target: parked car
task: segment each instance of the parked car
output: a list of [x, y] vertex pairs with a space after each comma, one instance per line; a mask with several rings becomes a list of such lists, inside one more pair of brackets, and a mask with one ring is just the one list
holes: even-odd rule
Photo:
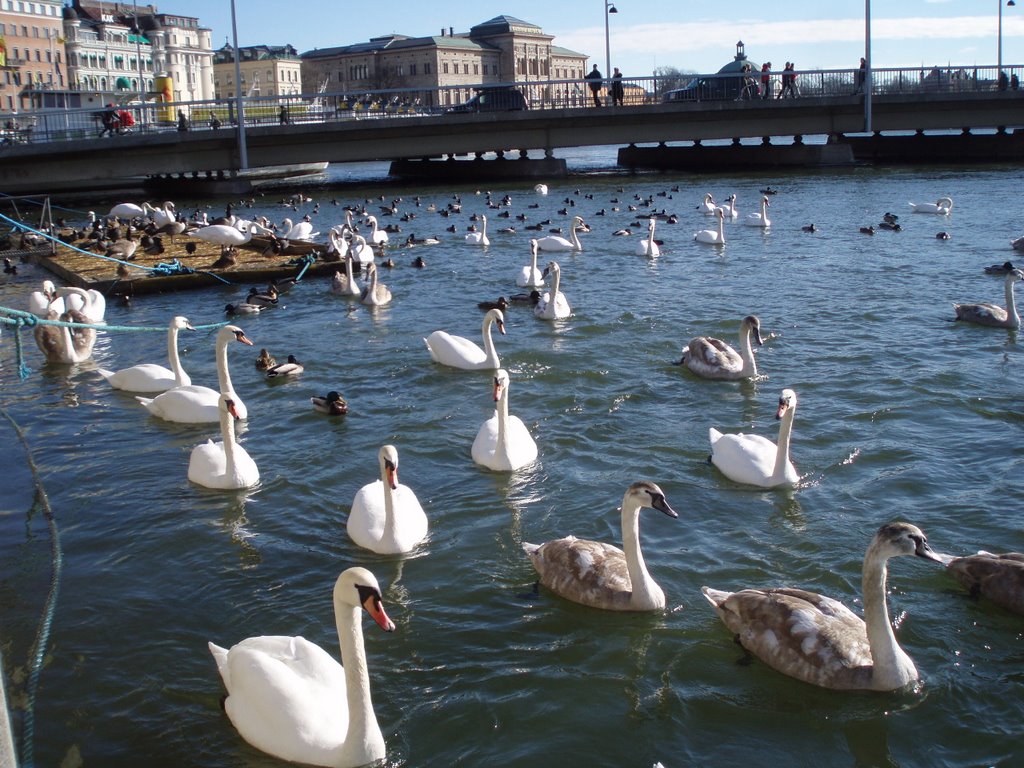
[[447, 108], [446, 113], [471, 113], [517, 111], [529, 109], [523, 93], [518, 89], [513, 87], [483, 88], [478, 93], [465, 103]]
[[671, 90], [664, 93], [662, 99], [663, 103], [670, 103], [682, 101], [730, 100], [738, 98], [744, 83], [742, 75], [735, 76], [707, 77], [695, 78], [682, 88]]

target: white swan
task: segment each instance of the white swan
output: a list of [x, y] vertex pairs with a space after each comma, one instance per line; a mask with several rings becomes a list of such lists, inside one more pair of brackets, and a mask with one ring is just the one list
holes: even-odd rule
[[51, 310], [59, 315], [64, 313], [65, 307], [63, 298], [58, 297], [55, 284], [47, 278], [42, 284], [41, 290], [31, 292], [29, 296], [27, 310], [36, 316], [45, 318]]
[[1006, 309], [990, 303], [966, 304], [953, 304], [957, 320], [995, 327], [1020, 328], [1020, 318], [1015, 306], [1014, 285], [1024, 279], [1024, 273], [1019, 269], [1013, 269], [1007, 272], [1004, 280]]
[[76, 310], [82, 313], [92, 323], [105, 323], [105, 316], [106, 300], [102, 293], [94, 289], [84, 289], [73, 286], [64, 286], [56, 290], [56, 296], [62, 300], [67, 310]]
[[789, 445], [797, 400], [795, 392], [785, 388], [780, 395], [776, 418], [780, 421], [780, 425], [777, 445], [763, 436], [740, 433], [723, 434], [713, 427], [708, 430], [712, 450], [711, 461], [722, 473], [735, 482], [767, 488], [796, 485], [799, 481], [799, 474], [789, 458]]
[[720, 210], [716, 210], [714, 214], [718, 220], [718, 226], [717, 230], [702, 230], [695, 233], [694, 240], [697, 242], [716, 245], [725, 245], [724, 224], [724, 213]]
[[485, 214], [480, 217], [482, 223], [479, 231], [470, 232], [465, 235], [465, 244], [472, 245], [489, 246], [490, 242], [487, 236], [487, 218]]
[[156, 364], [142, 364], [115, 371], [101, 369], [97, 370], [112, 387], [128, 391], [146, 393], [161, 393], [173, 387], [187, 386], [191, 384], [191, 379], [181, 366], [177, 345], [179, 330], [196, 330], [185, 317], [175, 315], [170, 322], [167, 335], [167, 352], [170, 368]]
[[354, 498], [347, 522], [348, 535], [356, 545], [380, 554], [399, 554], [409, 552], [427, 537], [428, 521], [424, 511], [412, 489], [398, 482], [398, 451], [393, 445], [383, 445], [378, 452], [380, 479], [362, 487]]
[[[77, 328], [73, 329], [63, 326], [38, 324], [34, 330], [34, 337], [39, 348], [49, 362], [68, 364], [83, 362], [91, 357], [97, 336], [95, 328]], [[70, 322], [82, 324], [90, 324], [91, 320], [78, 310], [68, 310], [59, 315], [56, 311], [51, 310], [44, 318], [53, 321]]]
[[491, 309], [483, 317], [482, 328], [483, 350], [471, 340], [442, 331], [434, 331], [424, 340], [433, 361], [443, 365], [468, 370], [500, 369], [500, 363], [491, 334], [491, 326], [496, 323], [500, 334], [505, 335], [504, 316], [500, 309]]
[[953, 199], [947, 196], [939, 198], [935, 203], [930, 203], [916, 204], [910, 201], [909, 205], [913, 208], [912, 213], [922, 213], [942, 215], [949, 215], [953, 206]]
[[234, 403], [228, 395], [221, 393], [218, 403], [222, 441], [216, 443], [211, 439], [205, 443], [197, 446], [191, 452], [188, 470], [188, 480], [208, 488], [226, 490], [248, 488], [259, 483], [259, 471], [257, 465], [241, 445], [236, 442], [233, 420], [239, 418]]
[[471, 454], [474, 462], [497, 472], [514, 471], [535, 461], [538, 454], [536, 443], [525, 425], [519, 417], [509, 414], [508, 392], [509, 388], [509, 377], [505, 369], [498, 369], [494, 376], [493, 398], [498, 404], [492, 416], [482, 424], [472, 445]]
[[545, 278], [550, 274], [552, 278], [550, 290], [542, 295], [534, 309], [534, 314], [539, 318], [548, 320], [565, 319], [571, 316], [572, 312], [571, 307], [564, 293], [560, 292], [560, 268], [557, 262], [551, 260], [542, 274]]
[[354, 276], [352, 267], [353, 261], [351, 255], [346, 254], [344, 258], [345, 264], [345, 274], [343, 275], [339, 272], [335, 272], [330, 289], [332, 294], [353, 297], [361, 295], [362, 289]]
[[349, 253], [355, 262], [359, 264], [361, 267], [374, 262], [375, 254], [373, 249], [362, 235], [353, 235], [352, 241], [349, 247]]
[[227, 649], [208, 643], [228, 693], [224, 703], [225, 712], [244, 740], [259, 749], [283, 760], [332, 768], [356, 768], [385, 758], [385, 743], [373, 710], [359, 611], [362, 607], [385, 632], [394, 631], [394, 625], [384, 610], [379, 583], [367, 569], [355, 567], [342, 572], [334, 586], [333, 601], [342, 665], [318, 645], [298, 636], [253, 636]]
[[349, 226], [343, 225], [333, 227], [328, 230], [328, 239], [330, 244], [328, 249], [328, 253], [332, 253], [337, 255], [337, 260], [345, 259], [349, 253], [350, 247], [348, 238], [351, 232]]
[[548, 195], [548, 189], [547, 184], [539, 183], [534, 186], [534, 191], [539, 195]]
[[366, 305], [373, 306], [384, 306], [390, 303], [392, 299], [392, 294], [390, 290], [386, 285], [378, 283], [377, 268], [375, 264], [371, 263], [368, 268], [368, 275], [369, 283], [363, 289], [360, 298], [360, 302]]
[[655, 224], [655, 217], [650, 217], [648, 224], [648, 239], [638, 240], [635, 250], [636, 255], [655, 257], [660, 255], [660, 249], [658, 243], [654, 240]]
[[570, 225], [570, 238], [566, 238], [558, 235], [549, 235], [538, 239], [538, 248], [543, 251], [564, 251], [581, 252], [583, 248], [578, 236], [578, 230], [584, 226], [584, 222], [581, 216], [574, 216]]
[[146, 215], [157, 210], [147, 202], [143, 202], [141, 206], [131, 203], [123, 203], [113, 206], [107, 215], [107, 218], [121, 218], [130, 219]]
[[972, 597], [982, 596], [1001, 607], [1018, 614], [1024, 615], [1024, 554], [1013, 552], [1000, 555], [980, 550], [977, 554], [961, 557], [953, 557], [941, 555], [947, 569], [962, 586], [969, 591]]
[[763, 344], [758, 317], [751, 315], [742, 319], [739, 333], [740, 343], [740, 353], [725, 342], [717, 338], [702, 336], [692, 339], [678, 363], [685, 366], [697, 375], [711, 379], [737, 380], [757, 377], [757, 368], [750, 339], [754, 338], [759, 346]]
[[702, 202], [697, 206], [697, 210], [704, 215], [714, 215], [717, 206], [711, 193], [706, 193]]
[[157, 228], [161, 228], [176, 222], [176, 215], [175, 204], [170, 201], [166, 201], [162, 208], [151, 207], [151, 218], [154, 224]]
[[281, 231], [281, 237], [286, 240], [305, 241], [311, 240], [317, 233], [313, 232], [313, 226], [311, 222], [304, 220], [292, 224], [291, 220], [286, 218], [282, 224]]
[[702, 591], [719, 616], [744, 648], [778, 671], [806, 682], [829, 689], [890, 691], [899, 689], [919, 679], [915, 665], [896, 640], [886, 602], [887, 559], [898, 556], [913, 555], [937, 562], [942, 560], [931, 549], [923, 532], [912, 524], [898, 522], [882, 526], [869, 545], [864, 559], [862, 589], [864, 620], [838, 601], [813, 592], [793, 588], [756, 589], [728, 592], [702, 587]]
[[770, 205], [768, 196], [764, 195], [761, 202], [761, 208], [760, 212], [754, 212], [750, 213], [745, 217], [744, 222], [747, 226], [751, 226], [765, 228], [772, 226], [767, 214], [767, 209]]
[[389, 236], [386, 231], [379, 229], [377, 218], [371, 215], [366, 218], [366, 222], [371, 228], [370, 236], [367, 241], [373, 245], [386, 244], [389, 242]]
[[667, 604], [664, 592], [649, 574], [641, 551], [639, 537], [639, 516], [641, 508], [650, 507], [674, 518], [679, 516], [669, 505], [662, 490], [653, 482], [641, 481], [633, 484], [626, 490], [621, 507], [621, 527], [624, 551], [605, 543], [580, 539], [570, 536], [537, 545], [523, 542], [523, 548], [540, 576], [539, 582], [564, 598], [595, 608], [624, 611], [642, 611], [663, 610]]
[[537, 266], [538, 244], [537, 239], [530, 239], [531, 251], [531, 261], [529, 265], [524, 265], [516, 279], [517, 286], [535, 288], [543, 287], [544, 283], [544, 278]]
[[251, 241], [253, 234], [253, 227], [248, 227], [243, 231], [235, 227], [224, 224], [211, 225], [191, 231], [190, 236], [199, 240], [220, 246], [222, 256], [232, 247], [243, 245]]
[[204, 386], [194, 385], [173, 388], [153, 398], [135, 397], [153, 415], [166, 420], [181, 423], [214, 423], [220, 420], [219, 400], [222, 392], [233, 401], [238, 418], [247, 419], [247, 409], [233, 388], [228, 367], [227, 345], [233, 340], [251, 346], [251, 342], [237, 326], [225, 325], [218, 332], [216, 339], [216, 357], [218, 376], [219, 392]]
[[731, 219], [736, 219], [738, 216], [738, 210], [736, 206], [736, 201], [737, 197], [735, 194], [731, 194], [726, 200], [726, 202], [721, 206], [717, 206], [718, 209], [722, 210], [724, 216]]

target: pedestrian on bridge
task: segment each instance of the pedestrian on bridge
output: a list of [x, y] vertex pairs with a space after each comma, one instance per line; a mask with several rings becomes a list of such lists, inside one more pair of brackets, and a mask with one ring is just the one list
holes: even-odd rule
[[622, 74], [617, 66], [615, 67], [612, 79], [611, 93], [613, 106], [622, 106], [624, 99], [624, 88], [622, 80]]
[[786, 62], [781, 79], [782, 87], [777, 97], [780, 99], [788, 97], [794, 98], [798, 95], [796, 90], [795, 83], [796, 76], [794, 71], [795, 65], [791, 62]]
[[585, 76], [585, 79], [589, 81], [588, 85], [591, 91], [595, 107], [602, 107], [601, 101], [599, 96], [602, 85], [603, 77], [596, 64], [594, 64], [592, 71]]
[[772, 96], [771, 75], [770, 73], [772, 65], [771, 62], [766, 62], [762, 65], [761, 72], [761, 99], [770, 99]]

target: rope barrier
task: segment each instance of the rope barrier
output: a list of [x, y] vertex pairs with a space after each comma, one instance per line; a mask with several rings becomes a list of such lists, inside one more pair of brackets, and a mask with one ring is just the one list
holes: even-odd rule
[[26, 703], [22, 723], [21, 768], [34, 768], [34, 731], [35, 721], [34, 708], [38, 693], [39, 679], [54, 619], [63, 565], [63, 556], [58, 527], [30, 447], [22, 430], [5, 408], [0, 410], [3, 415], [12, 426], [24, 447], [35, 486], [35, 500], [30, 511], [29, 520], [37, 507], [41, 507], [49, 528], [51, 537], [51, 581], [29, 658], [28, 669]]
[[306, 254], [306, 255], [292, 259], [287, 262], [286, 266], [302, 266], [296, 278], [296, 282], [300, 281], [310, 266], [316, 262], [316, 257], [312, 254]]
[[[37, 200], [32, 197], [17, 196], [0, 192], [0, 199], [9, 200], [15, 200], [41, 207], [45, 205], [45, 201], [41, 200]], [[84, 215], [88, 215], [90, 212], [50, 204], [52, 209], [60, 210]]]

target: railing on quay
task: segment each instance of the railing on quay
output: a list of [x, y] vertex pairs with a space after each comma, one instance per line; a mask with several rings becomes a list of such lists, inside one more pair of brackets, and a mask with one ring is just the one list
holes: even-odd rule
[[[306, 123], [354, 120], [403, 118], [446, 114], [482, 90], [515, 88], [522, 92], [529, 110], [554, 110], [595, 107], [595, 95], [588, 80], [530, 80], [504, 83], [481, 83], [431, 88], [389, 88], [293, 96], [247, 97], [242, 101], [246, 129]], [[26, 113], [0, 114], [0, 149], [18, 144], [55, 142], [180, 131], [211, 131], [237, 129], [235, 98], [170, 103], [129, 101], [112, 107], [117, 118], [110, 118], [109, 109], [49, 109]], [[614, 100], [611, 79], [598, 80], [597, 101], [603, 107], [618, 104], [628, 107], [681, 102], [707, 102], [750, 99], [860, 96], [863, 92], [864, 73], [856, 69], [805, 70], [694, 75], [673, 78], [657, 77], [622, 78], [621, 97]], [[871, 69], [872, 96], [1018, 91], [1024, 65], [1004, 66], [1002, 78], [994, 66]]]

